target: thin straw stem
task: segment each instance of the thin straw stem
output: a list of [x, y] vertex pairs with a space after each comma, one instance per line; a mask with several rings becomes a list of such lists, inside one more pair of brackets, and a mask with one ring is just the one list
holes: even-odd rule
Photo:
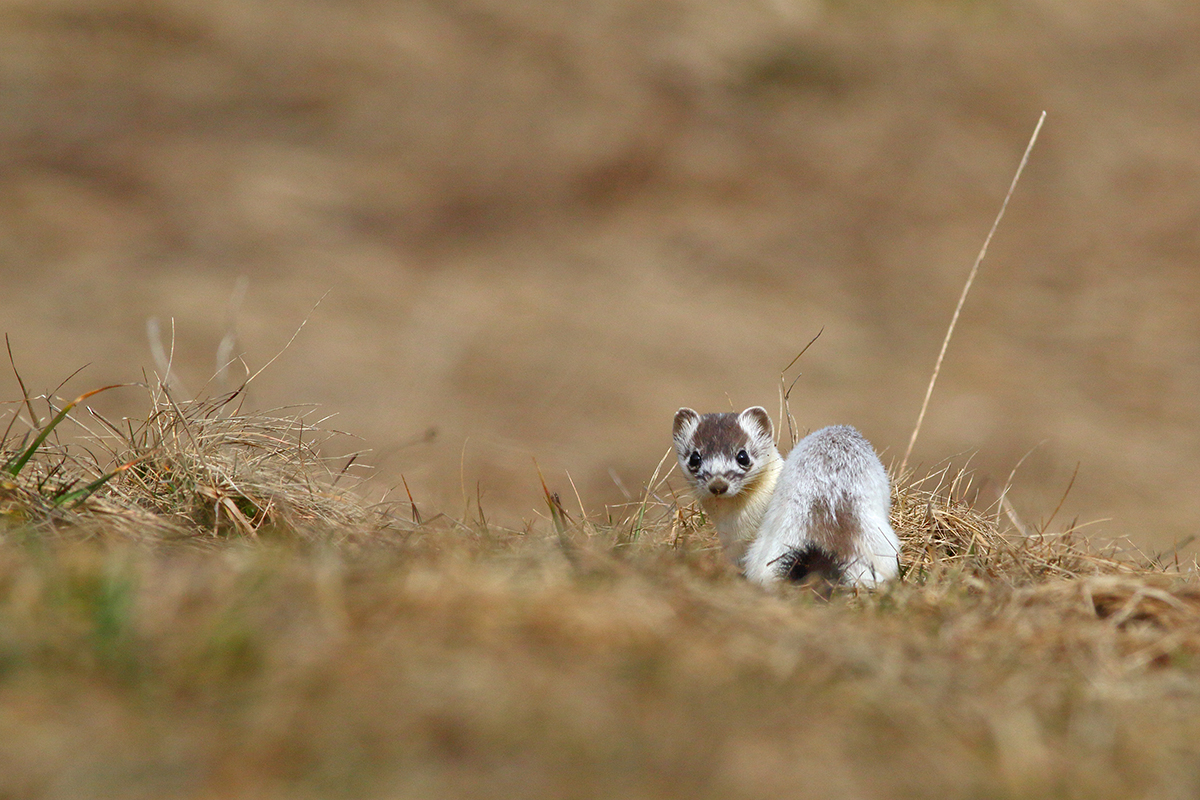
[[966, 280], [941, 347], [917, 420], [901, 463], [899, 472], [903, 475], [919, 433], [948, 347], [967, 296], [992, 238], [997, 229], [1028, 160], [1046, 117], [1046, 112], [1042, 111], [1007, 193]]

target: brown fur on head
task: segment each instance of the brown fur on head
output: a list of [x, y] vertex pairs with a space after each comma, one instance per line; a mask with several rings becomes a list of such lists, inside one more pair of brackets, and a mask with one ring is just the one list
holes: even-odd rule
[[701, 415], [689, 408], [680, 408], [674, 418], [673, 439], [681, 468], [699, 494], [715, 496], [735, 496], [758, 475], [764, 465], [777, 456], [773, 440], [773, 426], [764, 408], [756, 406], [739, 413], [716, 413]]

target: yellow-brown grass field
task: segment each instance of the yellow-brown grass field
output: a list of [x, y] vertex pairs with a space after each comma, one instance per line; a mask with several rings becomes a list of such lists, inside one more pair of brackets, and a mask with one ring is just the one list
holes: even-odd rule
[[516, 530], [476, 517], [431, 516], [414, 503], [368, 508], [312, 447], [324, 437], [300, 416], [240, 413], [231, 402], [176, 403], [160, 388], [142, 422], [121, 428], [98, 416], [82, 445], [55, 442], [66, 417], [43, 442], [9, 440], [1, 492], [7, 539], [0, 551], [0, 787], [8, 797], [1072, 797], [1189, 796], [1200, 789], [1196, 737], [1200, 716], [1200, 589], [1186, 564], [1113, 546], [1098, 549], [1076, 530], [1031, 530], [1014, 514], [976, 508], [966, 474], [896, 475], [893, 520], [904, 544], [904, 579], [876, 593], [840, 590], [827, 600], [798, 587], [772, 594], [747, 584], [726, 561], [710, 529], [666, 481], [652, 480], [638, 500], [597, 519], [546, 490], [544, 519]]
[[[0, 445], [0, 798], [1030, 798], [1200, 797], [1200, 591], [1192, 542], [1200, 512], [1200, 273], [1200, 7], [1180, 0], [736, 0], [0, 0], [0, 321], [9, 344]], [[877, 592], [764, 591], [742, 580], [670, 467], [670, 418], [682, 404], [706, 411], [766, 405], [785, 438], [830, 423], [856, 424], [877, 447], [893, 478], [893, 522], [903, 542], [902, 579]], [[1047, 121], [965, 305], [911, 459], [902, 459], [957, 297], [1042, 110]], [[779, 423], [782, 389], [796, 428]]]

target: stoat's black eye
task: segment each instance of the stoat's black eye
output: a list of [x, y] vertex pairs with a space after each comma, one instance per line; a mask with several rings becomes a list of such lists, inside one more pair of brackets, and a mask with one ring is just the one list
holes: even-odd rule
[[748, 469], [751, 464], [751, 460], [746, 450], [741, 448], [736, 455], [737, 464], [743, 469]]
[[698, 450], [693, 450], [688, 460], [687, 465], [692, 472], [696, 472], [701, 468], [702, 458]]

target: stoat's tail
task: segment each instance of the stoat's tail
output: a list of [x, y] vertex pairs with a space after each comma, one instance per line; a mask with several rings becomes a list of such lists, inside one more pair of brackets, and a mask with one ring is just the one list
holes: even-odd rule
[[833, 584], [840, 582], [845, 574], [845, 565], [832, 553], [816, 544], [809, 542], [800, 547], [791, 549], [778, 558], [774, 566], [776, 575], [784, 581], [802, 583], [812, 577], [819, 577]]

